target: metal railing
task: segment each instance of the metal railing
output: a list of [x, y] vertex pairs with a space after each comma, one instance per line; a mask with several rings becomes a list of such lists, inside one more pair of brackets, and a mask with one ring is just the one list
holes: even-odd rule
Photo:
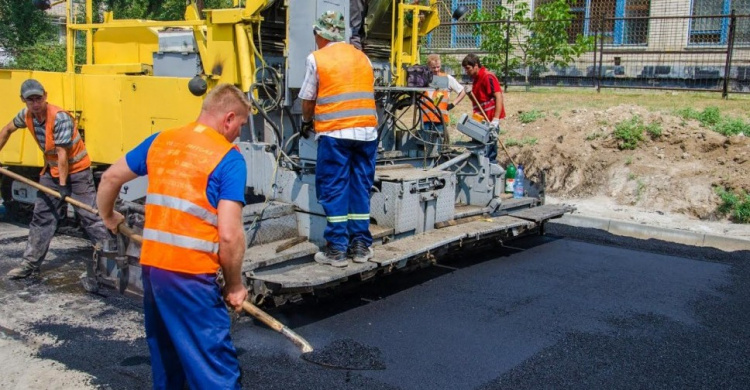
[[[509, 36], [520, 24], [507, 20], [446, 23], [435, 30], [422, 49], [423, 53], [439, 53], [443, 55], [443, 64], [448, 66], [447, 71], [458, 76], [464, 75], [459, 63], [464, 55], [471, 52], [480, 54], [482, 58], [494, 59], [490, 67], [501, 79], [506, 87], [520, 85], [613, 88], [663, 89], [720, 92], [725, 98], [730, 93], [750, 93], [750, 15], [738, 15], [733, 12], [729, 15], [669, 16], [647, 16], [572, 20], [567, 30], [571, 42], [578, 34], [595, 38], [595, 43], [586, 52], [564, 67], [548, 65], [513, 68], [508, 66], [508, 59], [523, 54], [507, 50], [501, 53], [482, 52], [480, 26], [493, 25], [509, 41], [523, 42], [523, 33]], [[450, 32], [458, 30], [464, 35], [471, 30], [478, 42], [466, 39], [460, 41], [449, 39]], [[532, 23], [554, 23], [560, 21], [535, 21]]]

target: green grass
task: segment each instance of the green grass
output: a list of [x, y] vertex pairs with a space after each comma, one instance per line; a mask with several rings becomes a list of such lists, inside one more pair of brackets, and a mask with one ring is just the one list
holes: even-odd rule
[[639, 143], [644, 140], [643, 135], [645, 127], [639, 115], [635, 115], [629, 119], [623, 121], [616, 124], [614, 134], [615, 138], [618, 139], [618, 147], [621, 151], [626, 149], [631, 150], [636, 149]]
[[717, 209], [717, 213], [723, 216], [730, 215], [731, 220], [738, 223], [750, 223], [750, 195], [744, 191], [737, 193], [733, 192], [721, 187], [715, 187], [715, 192], [721, 198], [721, 203]]
[[750, 124], [739, 118], [731, 117], [726, 115], [722, 115], [719, 108], [715, 106], [708, 106], [703, 111], [699, 111], [692, 108], [684, 108], [676, 111], [676, 114], [684, 119], [693, 119], [699, 121], [701, 125], [725, 136], [732, 136], [742, 134], [746, 136], [750, 136]]
[[645, 190], [646, 185], [645, 184], [642, 179], [638, 179], [636, 183], [636, 202], [640, 201], [642, 195]]
[[606, 134], [603, 132], [595, 132], [588, 134], [585, 139], [585, 140], [590, 141], [592, 141], [596, 139], [604, 136]]
[[636, 177], [637, 176], [633, 173], [629, 173], [628, 176], [628, 181], [631, 181], [635, 179]]
[[633, 156], [628, 156], [625, 161], [625, 165], [627, 166], [632, 164], [633, 158]]
[[512, 138], [509, 138], [504, 141], [505, 146], [507, 147], [516, 146], [533, 145], [537, 144], [538, 140], [534, 137], [526, 137], [521, 140], [517, 140]]
[[523, 112], [519, 114], [519, 118], [520, 122], [526, 124], [531, 123], [539, 119], [544, 117], [544, 113], [535, 109], [534, 110]]
[[750, 136], [750, 124], [738, 118], [726, 118], [714, 126], [713, 130], [725, 136], [732, 136], [742, 134], [746, 136]]
[[662, 135], [662, 128], [660, 123], [658, 123], [654, 122], [646, 126], [645, 129], [647, 133], [651, 138], [653, 140], [660, 138]]

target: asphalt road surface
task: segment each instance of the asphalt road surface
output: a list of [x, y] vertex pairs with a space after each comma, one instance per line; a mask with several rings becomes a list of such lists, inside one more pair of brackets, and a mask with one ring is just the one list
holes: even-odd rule
[[[339, 370], [308, 362], [285, 338], [245, 316], [235, 320], [233, 337], [240, 356], [245, 389], [421, 389], [658, 388], [750, 388], [750, 251], [729, 253], [657, 242], [624, 239], [601, 233], [553, 225], [545, 237], [530, 237], [510, 243], [514, 248], [499, 248], [453, 260], [448, 267], [432, 267], [415, 273], [390, 277], [333, 298], [269, 311], [312, 343], [317, 352], [307, 359], [349, 367]], [[91, 254], [83, 239], [56, 236], [41, 277], [26, 281], [0, 280], [0, 356], [0, 388], [84, 388], [137, 389], [150, 388], [150, 370], [139, 302], [106, 290], [100, 295], [86, 294], [76, 280], [83, 270], [82, 260]], [[26, 241], [23, 229], [0, 223], [0, 275], [16, 265]]]

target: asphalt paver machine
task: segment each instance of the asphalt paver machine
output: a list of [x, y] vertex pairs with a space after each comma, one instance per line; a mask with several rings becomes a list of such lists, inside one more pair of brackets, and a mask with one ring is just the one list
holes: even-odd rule
[[[254, 104], [252, 116], [236, 142], [248, 165], [247, 204], [243, 211], [248, 246], [242, 270], [253, 303], [279, 305], [334, 291], [340, 285], [372, 280], [391, 273], [428, 266], [447, 256], [459, 256], [474, 247], [505, 242], [525, 235], [542, 233], [545, 222], [570, 210], [565, 206], [544, 204], [544, 175], [526, 180], [526, 196], [515, 199], [504, 194], [504, 168], [486, 157], [489, 144], [497, 141], [485, 123], [461, 120], [462, 141], [448, 143], [444, 134], [425, 128], [420, 118], [431, 102], [424, 92], [448, 83], [436, 76], [430, 86], [408, 87], [409, 68], [420, 62], [420, 43], [440, 22], [440, 13], [448, 11], [443, 2], [432, 0], [371, 0], [364, 15], [346, 0], [246, 0], [226, 9], [200, 10], [192, 2], [187, 5], [183, 21], [122, 20], [106, 10], [98, 24], [89, 0], [83, 13], [79, 2], [67, 1], [67, 72], [0, 70], [0, 86], [3, 91], [16, 91], [27, 77], [38, 78], [47, 88], [48, 100], [75, 114], [97, 174], [150, 134], [194, 120], [206, 91], [222, 81], [235, 84], [248, 94]], [[302, 106], [297, 96], [305, 74], [305, 57], [315, 49], [312, 26], [318, 15], [327, 10], [341, 11], [345, 18], [363, 18], [366, 34], [364, 49], [375, 69], [379, 143], [375, 184], [371, 190], [371, 231], [375, 239], [373, 260], [340, 268], [314, 263], [313, 256], [325, 243], [322, 235], [327, 221], [315, 191], [316, 141], [298, 136]], [[89, 268], [88, 290], [104, 284], [135, 295], [141, 294], [139, 244], [121, 236], [99, 247]], [[17, 172], [32, 177], [44, 161], [28, 131], [14, 136], [0, 155], [0, 160]], [[136, 231], [142, 228], [147, 179], [140, 178], [124, 185], [117, 206]], [[32, 205], [36, 192], [19, 181], [4, 181], [3, 191], [6, 201]], [[0, 106], [0, 117], [11, 118], [21, 107], [18, 98], [9, 92]], [[76, 59], [74, 46], [85, 38], [86, 58]]]

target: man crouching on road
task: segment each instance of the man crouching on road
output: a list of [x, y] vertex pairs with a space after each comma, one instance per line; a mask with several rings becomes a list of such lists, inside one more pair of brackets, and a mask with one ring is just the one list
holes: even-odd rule
[[108, 169], [102, 177], [97, 198], [100, 214], [107, 228], [116, 232], [124, 217], [112, 208], [122, 185], [138, 176], [149, 175], [141, 256], [146, 334], [150, 352], [154, 389], [182, 389], [186, 381], [191, 389], [241, 389], [239, 363], [230, 336], [230, 319], [222, 300], [222, 293], [216, 282], [217, 272], [221, 267], [225, 283], [223, 293], [224, 301], [236, 311], [240, 311], [248, 293], [241, 280], [241, 267], [245, 250], [245, 240], [242, 218], [247, 171], [245, 161], [232, 141], [238, 137], [241, 126], [247, 122], [250, 106], [244, 94], [237, 88], [228, 84], [219, 84], [206, 96], [198, 120], [183, 127], [165, 131], [151, 136]]
[[365, 54], [350, 44], [343, 42], [345, 29], [343, 16], [338, 12], [326, 11], [312, 28], [318, 49], [308, 56], [306, 62], [306, 74], [298, 97], [302, 100], [302, 135], [306, 137], [314, 131], [318, 142], [316, 168], [316, 191], [318, 199], [326, 214], [327, 222], [324, 235], [328, 245], [314, 256], [315, 261], [337, 267], [346, 267], [348, 263], [347, 257], [358, 263], [365, 263], [373, 256], [371, 235], [369, 230], [370, 208], [370, 190], [374, 181], [377, 146], [376, 116], [374, 96], [374, 76], [371, 63]]
[[[38, 272], [48, 250], [59, 221], [65, 217], [65, 198], [70, 197], [94, 208], [96, 197], [93, 175], [90, 168], [91, 164], [85, 145], [78, 131], [76, 122], [72, 115], [61, 108], [47, 102], [47, 93], [42, 84], [34, 79], [26, 79], [21, 86], [21, 99], [26, 105], [13, 120], [0, 130], [0, 151], [5, 146], [11, 134], [20, 128], [28, 128], [44, 154], [45, 166], [40, 175], [39, 184], [59, 192], [62, 198], [52, 197], [40, 191], [35, 201], [33, 214], [29, 229], [29, 236], [21, 264], [6, 275], [12, 279], [22, 279]], [[98, 216], [87, 211], [75, 208], [82, 225], [93, 244], [110, 238], [104, 225]]]

